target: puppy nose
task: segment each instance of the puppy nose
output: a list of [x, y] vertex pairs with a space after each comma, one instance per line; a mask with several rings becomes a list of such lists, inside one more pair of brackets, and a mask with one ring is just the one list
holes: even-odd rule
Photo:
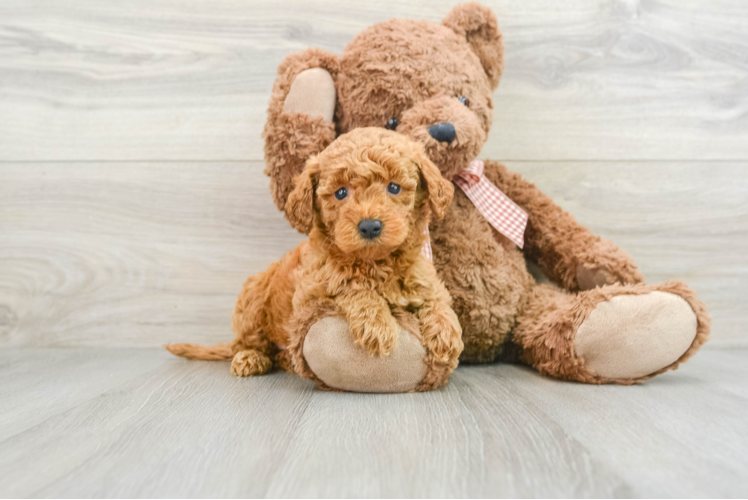
[[436, 140], [440, 142], [444, 142], [451, 143], [456, 137], [456, 132], [454, 127], [452, 123], [446, 122], [441, 122], [428, 127], [428, 131], [431, 136]]
[[381, 233], [383, 225], [380, 220], [372, 219], [364, 219], [366, 220], [361, 220], [358, 226], [361, 236], [367, 239], [373, 239], [379, 236]]

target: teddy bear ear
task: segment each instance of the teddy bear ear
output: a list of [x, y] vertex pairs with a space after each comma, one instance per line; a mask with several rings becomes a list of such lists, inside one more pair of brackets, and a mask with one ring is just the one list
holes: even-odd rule
[[307, 161], [305, 169], [294, 180], [295, 187], [289, 195], [285, 205], [285, 210], [286, 216], [293, 227], [302, 233], [307, 234], [312, 230], [315, 215], [314, 208], [314, 194], [319, 168], [319, 161], [316, 157], [312, 157]]
[[495, 14], [488, 8], [477, 3], [473, 2], [456, 6], [446, 17], [443, 21], [443, 25], [451, 29], [459, 35], [466, 38], [473, 51], [478, 57], [488, 77], [493, 89], [497, 88], [502, 73], [504, 64], [503, 59], [504, 50], [502, 37]]

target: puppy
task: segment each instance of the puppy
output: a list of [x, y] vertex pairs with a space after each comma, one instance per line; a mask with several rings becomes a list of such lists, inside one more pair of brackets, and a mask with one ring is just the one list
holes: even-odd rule
[[421, 252], [430, 215], [442, 218], [452, 199], [453, 187], [426, 156], [422, 146], [395, 132], [378, 128], [359, 128], [339, 137], [319, 155], [310, 159], [297, 179], [286, 205], [287, 217], [295, 228], [309, 235], [309, 239], [261, 273], [248, 278], [241, 291], [232, 318], [235, 341], [210, 347], [187, 344], [173, 344], [165, 347], [173, 354], [192, 359], [232, 360], [231, 372], [238, 377], [264, 374], [274, 365], [316, 379], [303, 358], [303, 341], [310, 325], [323, 317], [339, 315], [346, 319], [354, 342], [373, 356], [387, 356], [396, 346], [401, 326], [418, 335], [431, 362], [445, 366], [442, 385], [455, 366], [463, 347], [459, 323], [451, 307], [451, 299], [430, 261]]

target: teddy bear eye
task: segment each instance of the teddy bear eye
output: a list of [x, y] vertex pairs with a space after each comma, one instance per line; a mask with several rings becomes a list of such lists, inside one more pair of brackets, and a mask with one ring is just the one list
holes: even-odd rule
[[401, 190], [401, 186], [397, 184], [393, 183], [389, 183], [388, 187], [387, 188], [388, 193], [395, 195], [399, 194]]
[[348, 193], [347, 192], [347, 188], [343, 187], [336, 191], [334, 195], [338, 200], [342, 200], [346, 198]]
[[458, 99], [463, 105], [468, 106], [469, 104], [469, 103], [468, 99], [463, 96], [458, 96]]
[[387, 123], [386, 128], [395, 131], [399, 123], [397, 118], [390, 118]]

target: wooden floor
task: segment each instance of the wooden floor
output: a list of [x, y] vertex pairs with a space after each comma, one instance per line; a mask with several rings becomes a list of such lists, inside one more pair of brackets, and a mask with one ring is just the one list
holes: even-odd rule
[[230, 377], [227, 363], [183, 361], [155, 349], [5, 349], [0, 354], [0, 495], [28, 497], [484, 497], [744, 497], [748, 491], [748, 351], [705, 351], [680, 370], [635, 387], [595, 387], [548, 380], [523, 367], [504, 365], [459, 367], [447, 388], [431, 393], [408, 395], [362, 395], [319, 392], [307, 381], [283, 372], [246, 380]]
[[682, 278], [705, 300], [713, 317], [713, 337], [703, 352], [681, 369], [637, 387], [594, 387], [555, 382], [516, 366], [460, 367], [446, 389], [422, 395], [343, 395], [317, 392], [303, 380], [282, 373], [251, 380], [232, 379], [225, 364], [189, 363], [170, 357], [156, 347], [174, 341], [213, 343], [227, 340], [234, 299], [246, 277], [263, 269], [302, 240], [275, 209], [264, 177], [261, 132], [277, 66], [286, 55], [313, 46], [339, 53], [365, 26], [394, 17], [441, 21], [458, 0], [120, 0], [3, 0], [0, 4], [0, 496], [663, 496], [748, 496], [748, 2], [741, 0], [481, 0], [496, 12], [506, 43], [505, 72], [494, 98], [495, 120], [480, 157], [507, 162], [598, 234], [613, 240], [633, 256], [650, 284]]

